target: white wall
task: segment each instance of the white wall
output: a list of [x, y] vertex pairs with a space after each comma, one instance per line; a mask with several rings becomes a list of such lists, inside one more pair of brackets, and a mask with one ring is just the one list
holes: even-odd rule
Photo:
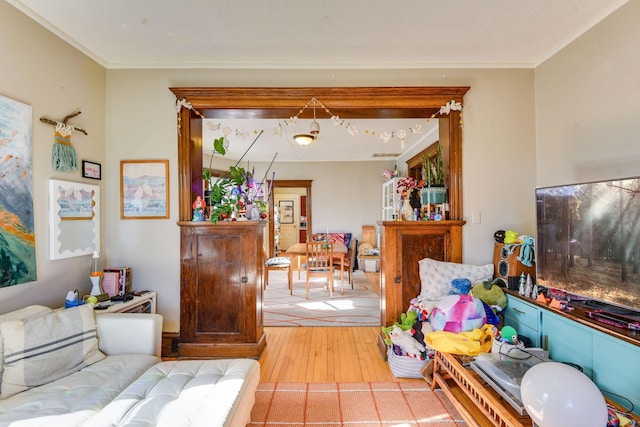
[[640, 140], [637, 135], [640, 122], [640, 58], [638, 46], [640, 42], [640, 1], [630, 1], [592, 29], [536, 69], [535, 77], [537, 168], [537, 185], [544, 186], [636, 176], [640, 175]]
[[[66, 291], [77, 289], [87, 294], [92, 287], [88, 277], [91, 260], [90, 255], [53, 261], [49, 261], [48, 215], [48, 180], [52, 178], [100, 185], [103, 203], [105, 198], [103, 182], [82, 178], [79, 170], [75, 172], [56, 172], [51, 167], [54, 128], [38, 120], [43, 116], [60, 121], [68, 114], [80, 109], [82, 114], [68, 122], [88, 131], [88, 137], [76, 131], [72, 135], [71, 140], [80, 164], [82, 159], [100, 163], [105, 167], [105, 109], [106, 73], [103, 68], [38, 25], [3, 0], [0, 4], [0, 94], [32, 106], [33, 115], [32, 140], [33, 149], [32, 166], [35, 238], [36, 242], [37, 281], [0, 289], [0, 313], [30, 304], [37, 303], [53, 306], [63, 306]], [[105, 218], [106, 209], [103, 204], [100, 217]], [[102, 224], [103, 236], [106, 229], [104, 219]]]

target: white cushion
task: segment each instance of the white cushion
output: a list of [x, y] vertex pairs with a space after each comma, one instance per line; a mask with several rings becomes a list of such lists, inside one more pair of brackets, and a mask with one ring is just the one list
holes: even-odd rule
[[428, 258], [419, 261], [419, 274], [421, 282], [421, 292], [418, 299], [423, 300], [437, 301], [448, 294], [452, 289], [451, 283], [453, 279], [467, 278], [473, 285], [493, 278], [494, 269], [493, 264], [479, 265], [473, 265], [439, 261]]
[[7, 321], [0, 324], [4, 348], [4, 357], [5, 361], [0, 398], [5, 398], [30, 388], [45, 384], [68, 375], [104, 358], [104, 354], [99, 351], [93, 305], [89, 304], [62, 310], [58, 310], [41, 316], [24, 320]]
[[129, 355], [110, 356], [79, 371], [42, 386], [32, 388], [0, 401], [0, 426], [38, 427], [49, 426], [60, 426], [69, 427], [95, 425], [87, 421], [113, 400], [127, 387], [139, 378], [148, 369], [161, 361], [158, 357], [146, 355]]
[[245, 426], [250, 420], [250, 412], [255, 400], [255, 391], [259, 382], [260, 370], [258, 362], [251, 359], [221, 359], [217, 360], [166, 361], [153, 366], [109, 404], [91, 421], [91, 426], [98, 427], [127, 426], [182, 427], [229, 426]]
[[274, 258], [269, 258], [266, 262], [267, 267], [268, 266], [285, 266], [290, 265], [291, 262], [290, 258], [284, 257], [272, 257]]

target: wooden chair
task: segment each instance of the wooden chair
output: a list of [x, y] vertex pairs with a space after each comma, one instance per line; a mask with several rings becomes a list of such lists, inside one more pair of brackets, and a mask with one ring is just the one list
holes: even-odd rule
[[343, 263], [341, 263], [339, 258], [334, 258], [333, 263], [334, 268], [339, 270], [343, 267], [341, 274], [347, 273], [348, 281], [351, 285], [352, 289], [354, 289], [353, 276], [353, 272], [355, 265], [357, 243], [357, 239], [353, 238], [350, 243], [350, 245], [347, 253], [344, 257]]
[[330, 293], [331, 298], [333, 294], [334, 283], [333, 280], [334, 270], [332, 257], [333, 247], [331, 243], [320, 241], [315, 242], [310, 242], [306, 243], [306, 289], [305, 298], [308, 298], [309, 284], [309, 279], [312, 277], [324, 277], [326, 278]]
[[291, 259], [287, 257], [274, 257], [267, 260], [265, 264], [264, 276], [264, 289], [266, 290], [268, 283], [269, 271], [276, 270], [283, 271], [287, 271], [288, 284], [290, 292], [290, 295], [292, 295], [292, 276]]

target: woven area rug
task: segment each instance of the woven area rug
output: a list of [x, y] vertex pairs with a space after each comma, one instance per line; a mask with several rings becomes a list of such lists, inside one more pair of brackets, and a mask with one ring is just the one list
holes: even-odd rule
[[354, 289], [352, 289], [345, 276], [345, 283], [344, 294], [340, 294], [340, 279], [335, 280], [333, 297], [331, 299], [323, 278], [312, 278], [310, 281], [309, 298], [305, 300], [305, 273], [301, 272], [301, 279], [297, 279], [297, 272], [293, 272], [293, 295], [289, 294], [286, 275], [284, 271], [272, 271], [269, 275], [269, 284], [264, 292], [263, 314], [264, 326], [380, 326], [380, 298], [362, 271], [353, 271]]
[[439, 391], [432, 392], [426, 383], [418, 382], [387, 382], [383, 383], [260, 383], [256, 393], [256, 402], [251, 415], [250, 427], [269, 426], [356, 426], [360, 427], [375, 426], [393, 426], [397, 427], [416, 426], [458, 427], [466, 424], [459, 419], [454, 418], [443, 403]]

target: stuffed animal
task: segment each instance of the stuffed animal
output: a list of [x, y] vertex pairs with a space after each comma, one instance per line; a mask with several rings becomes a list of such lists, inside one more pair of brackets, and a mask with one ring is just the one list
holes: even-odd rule
[[465, 278], [459, 278], [451, 280], [451, 289], [449, 292], [450, 295], [461, 294], [467, 294], [470, 292], [472, 285], [469, 279]]
[[440, 300], [437, 305], [431, 312], [430, 317], [431, 325], [435, 332], [442, 330], [455, 333], [466, 332], [481, 327], [487, 323], [487, 315], [483, 303], [479, 298], [475, 298], [470, 295], [449, 295]]
[[425, 321], [428, 319], [429, 311], [426, 306], [425, 301], [421, 301], [417, 303], [418, 308], [417, 317], [418, 322], [419, 321]]
[[425, 351], [425, 347], [418, 342], [415, 338], [414, 339], [410, 330], [406, 331], [401, 329], [398, 325], [394, 325], [389, 333], [390, 341], [395, 345], [396, 345], [402, 349], [404, 353], [417, 357], [421, 357], [423, 352]]
[[517, 232], [516, 232], [512, 230], [508, 230], [505, 232], [505, 236], [503, 241], [505, 245], [507, 245], [512, 244], [517, 242], [517, 238], [518, 236]]
[[530, 236], [524, 236], [522, 246], [519, 254], [517, 258], [522, 264], [528, 267], [532, 267], [534, 260], [534, 251], [535, 241], [534, 237]]
[[516, 331], [513, 327], [509, 326], [505, 326], [501, 329], [500, 333], [501, 337], [501, 341], [516, 345], [518, 344], [518, 335]]
[[402, 313], [401, 316], [401, 321], [398, 325], [402, 329], [406, 331], [412, 329], [414, 324], [416, 321], [418, 317], [418, 313], [410, 310], [406, 313]]
[[393, 325], [385, 327], [381, 327], [383, 334], [384, 340], [387, 345], [391, 345], [392, 343], [390, 339], [390, 333], [394, 327], [398, 327], [404, 331], [410, 331], [415, 323], [418, 317], [418, 313], [410, 309], [407, 313], [401, 313], [401, 323], [395, 322]]

